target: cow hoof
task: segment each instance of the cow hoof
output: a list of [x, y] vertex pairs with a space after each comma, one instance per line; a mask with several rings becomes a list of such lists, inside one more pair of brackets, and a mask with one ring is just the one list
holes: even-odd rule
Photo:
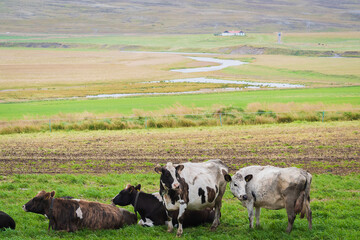
[[215, 231], [217, 228], [217, 226], [211, 226], [210, 230], [213, 231]]
[[173, 229], [168, 229], [167, 232], [172, 233], [173, 231]]

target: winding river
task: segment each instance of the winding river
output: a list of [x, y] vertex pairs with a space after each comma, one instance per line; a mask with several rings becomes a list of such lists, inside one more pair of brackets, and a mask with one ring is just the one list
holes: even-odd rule
[[[85, 98], [115, 98], [131, 96], [148, 95], [164, 95], [187, 94], [192, 94], [208, 92], [240, 91], [244, 88], [259, 88], [263, 87], [278, 88], [302, 88], [306, 86], [300, 85], [281, 83], [267, 83], [253, 82], [243, 81], [225, 80], [201, 77], [199, 78], [188, 78], [159, 81], [143, 82], [146, 83], [157, 83], [161, 82], [172, 83], [179, 83], [183, 82], [192, 83], [210, 83], [231, 84], [246, 85], [241, 88], [225, 88], [210, 90], [187, 91], [185, 92], [151, 93], [140, 93], [118, 94], [109, 94], [89, 95]], [[242, 65], [247, 63], [237, 60], [229, 60], [206, 57], [188, 57], [189, 58], [197, 61], [212, 62], [219, 63], [219, 65], [215, 66], [195, 68], [175, 69], [170, 71], [185, 73], [206, 72], [220, 70], [232, 66], [237, 66]]]
[[[161, 82], [172, 83], [179, 83], [183, 82], [192, 83], [210, 83], [231, 84], [246, 85], [239, 88], [227, 88], [215, 89], [211, 90], [209, 89], [205, 90], [191, 91], [179, 92], [157, 93], [156, 92], [150, 93], [137, 93], [121, 94], [123, 93], [115, 94], [109, 94], [89, 95], [85, 98], [116, 98], [132, 96], [149, 95], [164, 95], [187, 94], [206, 93], [212, 92], [235, 91], [240, 91], [244, 88], [259, 88], [263, 87], [278, 88], [302, 88], [306, 86], [300, 85], [281, 83], [266, 83], [254, 82], [242, 81], [226, 80], [210, 78], [201, 77], [199, 78], [189, 78], [158, 81], [144, 82], [147, 83], [157, 83]], [[184, 73], [207, 72], [220, 70], [229, 67], [242, 65], [248, 63], [237, 60], [220, 59], [208, 57], [198, 57], [186, 56], [189, 58], [197, 61], [210, 62], [218, 63], [219, 65], [207, 67], [193, 68], [177, 69], [169, 70], [171, 71]], [[18, 91], [14, 89], [8, 89], [6, 90], [1, 90], [0, 92], [9, 91]], [[76, 99], [82, 97], [73, 97], [71, 98], [57, 98], [60, 99]]]
[[204, 72], [214, 71], [219, 70], [232, 66], [238, 66], [247, 63], [237, 60], [231, 60], [219, 59], [207, 57], [187, 57], [189, 58], [197, 61], [210, 62], [218, 63], [221, 65], [207, 67], [195, 68], [175, 69], [170, 71], [185, 73]]

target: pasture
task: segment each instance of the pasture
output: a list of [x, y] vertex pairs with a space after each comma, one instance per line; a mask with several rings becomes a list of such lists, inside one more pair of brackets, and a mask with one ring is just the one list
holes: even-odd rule
[[[235, 238], [252, 239], [332, 239], [336, 238], [355, 239], [360, 237], [358, 229], [360, 225], [359, 218], [360, 210], [358, 205], [360, 184], [359, 141], [359, 121], [352, 122], [306, 123], [296, 123], [276, 125], [217, 127], [140, 130], [82, 132], [69, 132], [4, 135], [0, 140], [0, 161], [1, 165], [0, 190], [0, 207], [11, 215], [17, 223], [17, 230], [1, 232], [2, 239], [30, 239], [34, 238], [49, 239], [105, 239], [174, 239], [175, 233], [166, 233], [166, 227], [145, 228], [138, 226], [130, 226], [119, 230], [81, 231], [74, 233], [47, 231], [48, 220], [43, 216], [25, 212], [20, 208], [41, 189], [57, 191], [57, 196], [69, 196], [108, 203], [128, 183], [134, 184], [141, 183], [145, 192], [154, 192], [158, 190], [159, 176], [152, 171], [157, 164], [164, 164], [169, 161], [178, 162], [196, 162], [214, 158], [221, 158], [230, 168], [231, 175], [241, 167], [254, 164], [303, 167], [314, 175], [311, 191], [311, 205], [313, 212], [313, 230], [308, 232], [306, 219], [296, 218], [292, 235], [285, 234], [287, 223], [285, 210], [272, 211], [262, 210], [260, 229], [249, 230], [246, 209], [233, 197], [228, 188], [223, 201], [221, 224], [215, 233], [209, 231], [210, 224], [184, 230], [183, 239], [231, 239]], [[133, 211], [132, 207], [126, 209]]]
[[[359, 32], [330, 32], [308, 33], [302, 32], [298, 33], [288, 32], [282, 34], [282, 44], [277, 44], [277, 32], [271, 33], [249, 33], [244, 37], [221, 37], [210, 34], [157, 34], [132, 35], [128, 34], [116, 35], [54, 35], [38, 34], [19, 36], [0, 35], [1, 42], [14, 43], [3, 46], [24, 47], [43, 47], [54, 48], [58, 47], [62, 48], [62, 44], [67, 47], [74, 48], [81, 50], [118, 49], [116, 50], [141, 51], [184, 52], [230, 53], [238, 47], [247, 46], [257, 48], [264, 48], [273, 53], [286, 54], [291, 53], [301, 55], [305, 54], [314, 55], [333, 51], [337, 53], [342, 53], [348, 51], [360, 51]], [[49, 45], [49, 43], [57, 43], [61, 45]], [[305, 50], [310, 52], [300, 52]], [[32, 46], [28, 43], [34, 43]]]
[[[261, 219], [261, 227], [250, 230], [248, 226], [247, 211], [242, 207], [237, 199], [233, 198], [229, 189], [227, 189], [223, 201], [221, 224], [214, 233], [209, 230], [211, 224], [185, 229], [182, 238], [187, 239], [294, 239], [359, 239], [359, 233], [359, 188], [360, 180], [359, 175], [350, 175], [342, 177], [330, 174], [314, 175], [311, 192], [313, 217], [313, 228], [310, 232], [307, 228], [307, 221], [298, 217], [295, 221], [293, 230], [290, 235], [285, 232], [287, 221], [285, 210], [262, 210]], [[55, 190], [57, 196], [73, 196], [106, 203], [110, 203], [111, 199], [128, 183], [142, 183], [145, 192], [157, 192], [159, 178], [158, 174], [143, 174], [72, 175], [62, 174], [50, 175], [46, 174], [36, 175], [19, 175], [3, 176], [0, 181], [1, 195], [0, 201], [2, 209], [6, 209], [9, 214], [15, 219], [17, 227], [14, 231], [8, 230], [0, 233], [1, 239], [101, 239], [175, 239], [175, 233], [166, 233], [166, 226], [160, 226], [152, 228], [137, 226], [130, 226], [117, 230], [109, 230], [93, 231], [85, 230], [74, 233], [47, 231], [48, 221], [44, 216], [36, 214], [24, 212], [21, 207], [41, 189]], [[129, 211], [133, 211], [132, 207], [127, 207]]]
[[[0, 232], [0, 239], [173, 239], [176, 233], [166, 233], [166, 227], [146, 228], [132, 226], [118, 230], [96, 231], [81, 231], [74, 233], [47, 231], [48, 220], [43, 216], [24, 212], [20, 207], [41, 190], [55, 190], [58, 196], [70, 196], [107, 203], [128, 183], [134, 184], [141, 183], [143, 191], [152, 192], [158, 191], [159, 177], [153, 170], [156, 165], [168, 162], [199, 162], [220, 157], [229, 167], [231, 175], [241, 167], [258, 164], [285, 167], [291, 166], [304, 168], [314, 175], [311, 192], [313, 219], [313, 231], [307, 231], [307, 220], [296, 218], [292, 235], [285, 234], [287, 222], [285, 210], [273, 211], [262, 210], [261, 228], [249, 231], [246, 211], [227, 189], [223, 202], [221, 224], [215, 233], [209, 232], [209, 225], [184, 230], [183, 239], [359, 239], [360, 191], [360, 124], [359, 119], [360, 97], [360, 58], [331, 58], [336, 54], [343, 56], [358, 56], [360, 48], [359, 33], [293, 33], [283, 35], [283, 44], [276, 44], [276, 34], [250, 34], [243, 38], [220, 38], [212, 35], [82, 36], [0, 36], [0, 112], [1, 128], [11, 126], [16, 130], [2, 133], [0, 141], [0, 209], [10, 214], [17, 223], [17, 230]], [[155, 117], [160, 115], [185, 116], [189, 128], [170, 128], [155, 121], [146, 129], [136, 129], [87, 131], [94, 128], [59, 128], [71, 124], [80, 125], [84, 120], [99, 119], [106, 125], [119, 118], [135, 117], [142, 125], [128, 128], [144, 128], [144, 117]], [[163, 80], [199, 77], [264, 82], [303, 84], [305, 89], [249, 89], [227, 92], [225, 88], [246, 87], [232, 84], [196, 83], [167, 83]], [[182, 73], [169, 71], [173, 69], [211, 66], [215, 63], [194, 61], [186, 56], [199, 56], [183, 52], [216, 53], [210, 57], [244, 61], [248, 64], [205, 73]], [[87, 100], [86, 95], [125, 93], [167, 93], [199, 90], [205, 92], [201, 94], [145, 96]], [[227, 111], [250, 112], [257, 114], [252, 121], [222, 119], [224, 124], [220, 127], [219, 114]], [[199, 114], [216, 115], [216, 120], [198, 124], [189, 124]], [[49, 119], [58, 119], [59, 131], [48, 132]], [[28, 124], [35, 126], [39, 121], [42, 127], [32, 133], [25, 133]], [[122, 52], [131, 51], [179, 51], [183, 54], [145, 52]], [[281, 112], [287, 115], [285, 121], [278, 121]], [[263, 115], [266, 111], [272, 112], [270, 117]], [[72, 100], [67, 98], [80, 97]]]
[[[56, 118], [59, 113], [64, 114], [72, 114], [88, 112], [100, 116], [131, 115], [137, 109], [143, 111], [145, 116], [147, 112], [166, 112], [166, 109], [182, 105], [191, 108], [202, 108], [205, 110], [210, 110], [212, 106], [231, 106], [246, 109], [250, 103], [273, 104], [286, 104], [290, 102], [297, 104], [314, 105], [314, 111], [331, 110], [342, 110], [356, 111], [360, 105], [360, 87], [342, 87], [340, 88], [301, 89], [262, 91], [234, 92], [227, 93], [199, 94], [196, 95], [192, 94], [168, 96], [155, 96], [100, 99], [96, 100], [68, 100], [46, 101], [36, 101], [0, 104], [0, 119], [4, 120], [19, 119], [27, 119], [48, 118], [52, 116]], [[277, 111], [281, 109], [270, 108], [269, 111]], [[348, 104], [348, 109], [342, 107]], [[250, 109], [256, 111], [259, 109]], [[290, 111], [295, 109], [287, 109]]]

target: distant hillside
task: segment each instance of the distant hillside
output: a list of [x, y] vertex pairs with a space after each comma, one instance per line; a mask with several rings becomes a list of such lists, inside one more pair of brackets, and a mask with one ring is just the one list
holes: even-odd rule
[[127, 1], [105, 0], [3, 0], [0, 3], [0, 33], [70, 33], [89, 34], [150, 33], [213, 33], [233, 29], [251, 32], [273, 32], [277, 31], [300, 32], [329, 31], [360, 31], [360, 5], [359, 0], [226, 0], [183, 0], [179, 1], [159, 0], [133, 0]]

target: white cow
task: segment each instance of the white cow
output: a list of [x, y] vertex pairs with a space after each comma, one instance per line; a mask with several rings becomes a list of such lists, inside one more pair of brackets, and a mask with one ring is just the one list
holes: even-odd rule
[[[177, 236], [181, 236], [183, 232], [183, 228], [184, 214], [186, 209], [191, 210], [199, 210], [207, 208], [215, 208], [215, 217], [211, 227], [212, 231], [216, 229], [220, 222], [220, 211], [222, 203], [222, 198], [225, 191], [227, 182], [225, 181], [225, 177], [228, 173], [228, 167], [219, 160], [211, 160], [201, 163], [192, 163], [172, 164], [170, 161], [166, 166], [154, 168], [156, 172], [161, 173], [160, 182], [160, 193], [163, 199], [167, 211], [179, 210], [178, 219], [179, 228], [178, 226]], [[168, 224], [168, 230], [170, 233], [173, 229], [171, 218], [168, 214], [169, 219]]]
[[288, 226], [286, 231], [290, 234], [297, 214], [301, 213], [301, 218], [303, 218], [306, 213], [310, 230], [312, 227], [312, 213], [310, 207], [310, 187], [312, 179], [312, 175], [304, 170], [295, 167], [289, 168], [281, 168], [270, 166], [251, 166], [240, 169], [231, 179], [230, 175], [225, 175], [226, 181], [230, 182], [230, 189], [234, 196], [238, 198], [247, 209], [250, 223], [250, 228], [253, 228], [254, 208], [255, 206], [256, 226], [260, 226], [260, 208], [264, 208], [276, 210], [284, 208], [286, 209], [288, 217]]

